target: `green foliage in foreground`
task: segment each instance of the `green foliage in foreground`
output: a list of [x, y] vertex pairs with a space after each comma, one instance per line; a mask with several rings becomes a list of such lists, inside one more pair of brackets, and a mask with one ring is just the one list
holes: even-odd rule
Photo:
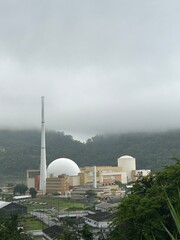
[[176, 225], [167, 203], [167, 195], [172, 206], [176, 206], [176, 211], [179, 212], [180, 210], [180, 203], [177, 189], [179, 185], [180, 181], [180, 161], [177, 161], [175, 165], [170, 165], [165, 167], [163, 171], [159, 172], [155, 175], [150, 175], [146, 177], [140, 177], [134, 185], [131, 194], [123, 199], [119, 206], [115, 217], [113, 222], [111, 235], [111, 239], [116, 240], [152, 240], [156, 239], [161, 240], [169, 240], [170, 238], [167, 229], [172, 235], [176, 237], [175, 239], [179, 239], [180, 236]]
[[[179, 236], [180, 234], [180, 214], [178, 210], [174, 207], [169, 197], [167, 195], [167, 200], [169, 209], [172, 217], [176, 226], [177, 232]], [[174, 236], [174, 234], [170, 232], [166, 226], [164, 226], [165, 229], [169, 235], [172, 240], [178, 240], [177, 235]], [[180, 200], [180, 191], [178, 191], [179, 197], [179, 202]]]
[[16, 215], [14, 215], [9, 218], [5, 217], [6, 216], [2, 213], [4, 212], [0, 212], [0, 239], [5, 240], [23, 240], [23, 239], [21, 235], [19, 230], [17, 229], [18, 225], [18, 216]]
[[68, 217], [66, 217], [63, 222], [64, 233], [57, 239], [62, 240], [82, 240], [80, 239], [87, 240], [93, 240], [93, 234], [89, 226], [86, 224], [85, 223], [81, 230], [75, 223], [75, 219], [72, 219]]

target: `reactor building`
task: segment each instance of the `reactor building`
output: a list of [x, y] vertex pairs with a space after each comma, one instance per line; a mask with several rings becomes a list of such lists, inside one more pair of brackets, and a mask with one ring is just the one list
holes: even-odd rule
[[46, 153], [45, 130], [44, 103], [44, 97], [41, 97], [41, 151], [40, 166], [40, 170], [27, 170], [27, 187], [29, 188], [33, 187], [37, 189], [41, 195], [48, 194], [57, 193], [64, 194], [68, 191], [76, 187], [86, 186], [88, 187], [92, 186], [92, 188], [96, 189], [103, 186], [109, 186], [119, 182], [126, 184], [130, 182], [135, 180], [137, 175], [140, 174], [145, 175], [149, 174], [150, 170], [136, 170], [136, 160], [134, 157], [126, 155], [122, 156], [117, 159], [117, 166], [88, 166], [81, 168], [72, 160], [67, 158], [60, 158], [56, 159], [50, 163], [48, 167], [46, 165]]

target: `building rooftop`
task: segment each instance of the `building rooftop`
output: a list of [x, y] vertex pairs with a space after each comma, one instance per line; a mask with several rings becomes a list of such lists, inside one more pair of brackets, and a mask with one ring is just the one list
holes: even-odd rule
[[96, 205], [98, 207], [107, 209], [108, 208], [111, 206], [111, 203], [103, 202], [104, 203], [100, 203]]
[[100, 212], [92, 215], [90, 215], [85, 218], [88, 218], [96, 221], [99, 222], [108, 220], [112, 220], [113, 214], [112, 213], [104, 212]]
[[55, 225], [50, 227], [49, 227], [45, 229], [43, 229], [43, 233], [44, 233], [50, 237], [50, 238], [55, 239], [56, 236], [57, 238], [57, 234], [63, 234], [64, 232], [64, 228], [60, 226]]
[[115, 203], [115, 204], [104, 202], [105, 203], [100, 203], [96, 205], [96, 207], [104, 209], [114, 208], [118, 206], [119, 204], [120, 203]]
[[0, 209], [10, 204], [11, 202], [0, 201]]

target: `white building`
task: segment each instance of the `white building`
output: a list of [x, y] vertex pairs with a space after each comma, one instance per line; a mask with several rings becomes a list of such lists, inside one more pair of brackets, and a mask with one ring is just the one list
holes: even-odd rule
[[58, 177], [60, 175], [65, 174], [69, 176], [77, 176], [80, 171], [79, 167], [78, 166], [75, 162], [70, 159], [66, 158], [59, 158], [50, 163], [47, 169], [47, 176], [50, 177]]
[[112, 222], [112, 214], [107, 212], [100, 212], [95, 214], [94, 214], [84, 217], [85, 223], [92, 227], [98, 228], [101, 229], [107, 229]]
[[118, 160], [118, 167], [122, 167], [122, 171], [127, 173], [127, 182], [130, 182], [132, 179], [132, 171], [135, 171], [136, 169], [136, 159], [134, 157], [126, 155], [123, 156], [119, 158], [118, 158], [117, 162]]

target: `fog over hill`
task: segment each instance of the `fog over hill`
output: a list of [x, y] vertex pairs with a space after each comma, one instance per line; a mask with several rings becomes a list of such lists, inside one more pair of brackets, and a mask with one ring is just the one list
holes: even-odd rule
[[1, 88], [0, 103], [1, 117], [0, 128], [38, 128], [40, 124], [40, 97], [45, 95], [45, 119], [47, 128], [66, 132], [83, 140], [88, 136], [110, 132], [153, 131], [180, 128], [180, 110], [179, 106], [180, 98], [180, 73], [179, 69], [180, 55], [180, 36], [179, 32], [180, 20], [180, 0], [157, 0], [147, 1], [143, 0], [129, 1], [125, 0], [73, 1], [62, 0], [44, 1], [33, 0], [29, 1], [17, 0], [0, 1], [0, 84]]
[[[169, 158], [180, 157], [180, 130], [174, 131], [156, 133], [136, 133], [116, 135], [98, 135], [90, 139], [85, 143], [75, 140], [69, 135], [65, 135], [61, 132], [51, 131], [47, 131], [46, 136], [47, 164], [51, 163], [55, 158], [66, 157], [75, 161], [80, 167], [88, 165], [117, 165], [117, 158], [123, 155], [131, 155], [136, 158], [138, 169], [143, 169], [145, 168], [155, 170], [160, 169], [163, 165], [174, 162]], [[0, 176], [12, 176], [25, 178], [26, 170], [29, 169], [38, 169], [40, 164], [40, 131], [34, 130], [20, 130], [22, 131], [14, 130], [15, 131], [7, 130], [0, 130]]]

